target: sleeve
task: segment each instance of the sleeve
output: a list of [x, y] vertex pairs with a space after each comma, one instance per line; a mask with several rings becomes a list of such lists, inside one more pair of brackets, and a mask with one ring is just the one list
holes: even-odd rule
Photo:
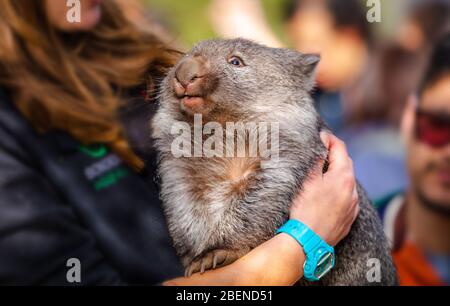
[[[0, 129], [0, 279], [0, 285], [122, 285], [126, 284], [117, 271], [106, 261], [97, 245], [95, 240], [73, 213], [71, 209], [44, 178], [22, 157], [26, 155], [25, 150], [15, 150], [6, 144]], [[80, 265], [73, 265], [73, 257]]]

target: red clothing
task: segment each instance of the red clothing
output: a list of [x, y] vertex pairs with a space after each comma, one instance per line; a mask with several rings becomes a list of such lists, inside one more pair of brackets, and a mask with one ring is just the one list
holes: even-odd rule
[[405, 218], [407, 205], [404, 196], [398, 194], [388, 198], [384, 201], [379, 203], [379, 211], [382, 218], [385, 231], [392, 245], [393, 252], [392, 253], [395, 266], [396, 265], [400, 286], [444, 286], [449, 284], [442, 280], [426, 256], [423, 251], [406, 238], [406, 229]]
[[397, 270], [400, 286], [444, 286], [446, 285], [439, 277], [422, 252], [411, 242], [405, 241], [399, 249], [393, 252], [393, 257]]

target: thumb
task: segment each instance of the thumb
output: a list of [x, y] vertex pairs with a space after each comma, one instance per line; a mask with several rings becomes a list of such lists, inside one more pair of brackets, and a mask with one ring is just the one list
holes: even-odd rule
[[325, 131], [321, 131], [320, 133], [320, 137], [324, 145], [327, 149], [329, 149], [331, 140], [331, 134], [329, 132]]
[[[313, 168], [309, 174], [310, 178], [319, 177], [323, 175], [325, 171], [325, 167], [328, 167], [328, 163], [327, 159], [322, 159], [317, 162], [317, 166]], [[323, 131], [321, 132], [320, 133], [320, 137], [323, 143], [327, 150], [328, 152], [331, 145], [331, 136], [329, 132]]]

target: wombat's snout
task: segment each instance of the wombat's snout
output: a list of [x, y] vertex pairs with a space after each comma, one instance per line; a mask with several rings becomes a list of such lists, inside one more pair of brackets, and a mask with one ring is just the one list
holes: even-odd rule
[[192, 108], [201, 107], [204, 102], [204, 98], [207, 92], [207, 64], [205, 59], [200, 56], [187, 56], [179, 63], [175, 71], [175, 76], [173, 80], [175, 93], [179, 99], [180, 97], [182, 103], [185, 108]]

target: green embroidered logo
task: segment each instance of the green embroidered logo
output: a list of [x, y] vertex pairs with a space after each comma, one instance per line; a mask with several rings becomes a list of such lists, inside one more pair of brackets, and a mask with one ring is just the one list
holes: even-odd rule
[[80, 145], [79, 147], [80, 151], [93, 158], [98, 159], [104, 157], [108, 152], [108, 151], [105, 145], [94, 145], [86, 146]]
[[119, 168], [111, 171], [100, 177], [96, 180], [94, 182], [94, 188], [98, 191], [109, 187], [116, 184], [120, 179], [128, 175], [129, 174], [129, 170], [125, 168]]
[[129, 175], [129, 170], [123, 166], [122, 160], [115, 154], [108, 154], [109, 152], [108, 148], [104, 145], [91, 145], [89, 146], [79, 146], [79, 150], [90, 157], [97, 160], [97, 161], [84, 169], [85, 176], [93, 185], [94, 189], [98, 191], [109, 187], [116, 184], [122, 178]]

